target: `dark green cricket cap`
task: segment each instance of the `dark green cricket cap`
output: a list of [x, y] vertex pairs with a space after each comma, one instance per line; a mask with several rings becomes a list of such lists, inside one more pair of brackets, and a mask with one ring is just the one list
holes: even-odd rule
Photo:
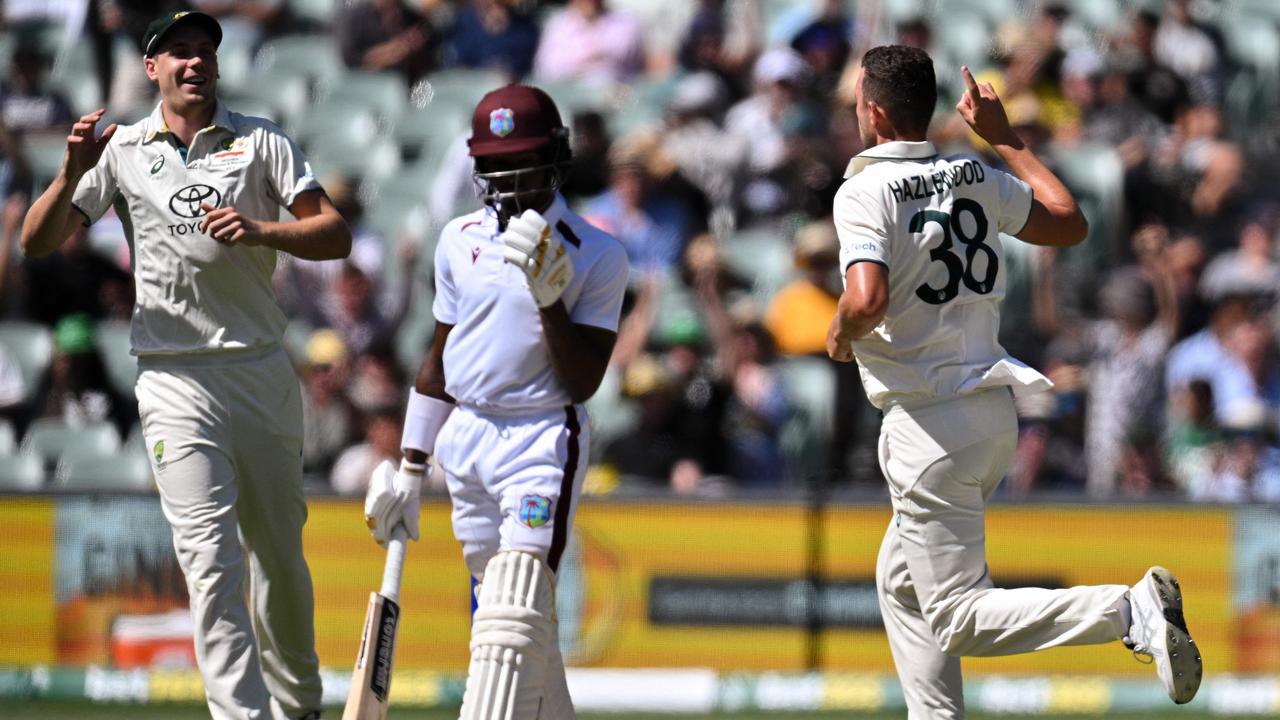
[[158, 18], [149, 24], [143, 37], [144, 57], [154, 57], [164, 37], [176, 28], [190, 24], [198, 25], [208, 32], [214, 41], [215, 45], [220, 45], [222, 37], [222, 31], [220, 25], [216, 19], [210, 15], [196, 11], [182, 11], [167, 14]]

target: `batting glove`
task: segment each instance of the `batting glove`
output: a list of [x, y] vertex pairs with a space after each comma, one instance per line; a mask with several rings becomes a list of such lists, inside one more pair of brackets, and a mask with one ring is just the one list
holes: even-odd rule
[[542, 216], [534, 210], [526, 210], [521, 216], [511, 219], [500, 237], [504, 244], [504, 256], [506, 261], [522, 269], [527, 277], [529, 287], [539, 308], [547, 308], [556, 302], [572, 280], [574, 273], [572, 261], [562, 243]]
[[415, 464], [403, 459], [398, 469], [389, 461], [383, 461], [373, 472], [367, 492], [364, 511], [366, 522], [375, 540], [384, 545], [390, 537], [392, 529], [403, 522], [408, 537], [415, 541], [419, 539], [420, 492], [426, 464]]

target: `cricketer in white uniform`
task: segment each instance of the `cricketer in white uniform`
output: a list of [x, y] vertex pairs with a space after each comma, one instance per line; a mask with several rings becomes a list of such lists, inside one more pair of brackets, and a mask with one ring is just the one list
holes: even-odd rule
[[621, 244], [571, 211], [557, 191], [570, 161], [568, 133], [551, 98], [533, 86], [509, 85], [487, 94], [475, 109], [469, 148], [488, 207], [448, 223], [435, 250], [435, 337], [408, 401], [400, 469], [386, 462], [371, 478], [365, 519], [381, 542], [402, 519], [411, 538], [418, 537], [418, 492], [427, 457], [434, 453], [445, 472], [453, 507], [452, 524], [470, 572], [479, 581], [471, 640], [472, 653], [461, 716], [465, 720], [565, 720], [575, 716], [566, 683], [554, 609], [554, 578], [568, 539], [587, 462], [590, 422], [582, 405], [598, 388], [612, 352], [628, 276], [627, 256]]
[[1051, 385], [1040, 373], [1008, 356], [998, 342], [999, 304], [1004, 294], [1004, 254], [998, 232], [1040, 245], [1070, 246], [1083, 240], [1088, 226], [1067, 189], [1011, 131], [1000, 100], [989, 85], [977, 86], [967, 68], [962, 70], [968, 89], [957, 109], [974, 130], [998, 152], [1017, 177], [970, 159], [941, 159], [925, 137], [937, 96], [932, 61], [921, 49], [885, 45], [865, 54], [857, 90], [857, 115], [866, 150], [852, 159], [833, 206], [846, 285], [828, 336], [828, 353], [838, 361], [857, 360], [868, 397], [884, 414], [878, 454], [894, 511], [876, 562], [880, 609], [912, 720], [964, 717], [960, 657], [1006, 655], [1060, 646], [1123, 641], [1137, 653], [1151, 656], [1171, 700], [1189, 702], [1200, 684], [1201, 660], [1183, 621], [1180, 587], [1167, 570], [1152, 567], [1138, 584], [1048, 589], [995, 589], [985, 561], [984, 507], [1010, 464], [1018, 436], [1012, 393], [1042, 392]]
[[[144, 39], [146, 71], [159, 86], [161, 101], [148, 119], [94, 136], [102, 110], [84, 116], [73, 126], [63, 170], [32, 208], [23, 229], [23, 249], [32, 256], [54, 251], [77, 224], [94, 222], [112, 205], [125, 225], [138, 293], [132, 320], [132, 346], [139, 359], [138, 396], [143, 431], [161, 500], [190, 593], [197, 656], [212, 716], [218, 720], [316, 718], [321, 706], [321, 685], [314, 645], [312, 584], [302, 552], [302, 530], [307, 514], [302, 485], [302, 419], [298, 380], [280, 343], [286, 319], [274, 300], [271, 279], [278, 250], [308, 259], [340, 258], [350, 251], [350, 232], [313, 177], [300, 150], [270, 121], [232, 113], [216, 100], [218, 23], [202, 13], [175, 13], [152, 22]], [[298, 221], [278, 223], [280, 208], [288, 208]], [[253, 609], [245, 602], [246, 573]]]

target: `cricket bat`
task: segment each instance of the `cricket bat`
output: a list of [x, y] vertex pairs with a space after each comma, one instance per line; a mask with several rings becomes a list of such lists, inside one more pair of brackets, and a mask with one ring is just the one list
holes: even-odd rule
[[398, 602], [405, 554], [406, 532], [402, 524], [393, 530], [387, 545], [387, 556], [380, 592], [371, 593], [364, 623], [362, 640], [354, 668], [351, 688], [342, 720], [385, 720], [388, 709], [395, 641], [400, 611]]

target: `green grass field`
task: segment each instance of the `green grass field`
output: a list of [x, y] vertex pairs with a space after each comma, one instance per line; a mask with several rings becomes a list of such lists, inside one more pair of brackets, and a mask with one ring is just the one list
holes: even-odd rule
[[[146, 720], [163, 718], [167, 720], [195, 720], [209, 718], [205, 707], [188, 705], [98, 705], [76, 702], [20, 702], [0, 701], [0, 717], [10, 720]], [[902, 720], [906, 713], [877, 713], [863, 714], [841, 711], [822, 712], [768, 713], [758, 712], [710, 715], [698, 717], [717, 720]], [[1260, 716], [1232, 716], [1179, 711], [1146, 713], [1119, 713], [1108, 716], [1128, 720], [1167, 720], [1171, 717], [1187, 720], [1254, 720]], [[394, 720], [455, 720], [457, 711], [443, 709], [398, 711], [393, 708], [389, 717]], [[970, 720], [1024, 720], [1050, 718], [1054, 720], [1098, 720], [1099, 715], [1043, 715], [1031, 716], [1004, 714], [969, 714]], [[640, 714], [581, 714], [582, 720], [681, 720], [695, 716]], [[331, 708], [326, 713], [326, 717], [336, 720], [341, 714], [341, 709]]]

